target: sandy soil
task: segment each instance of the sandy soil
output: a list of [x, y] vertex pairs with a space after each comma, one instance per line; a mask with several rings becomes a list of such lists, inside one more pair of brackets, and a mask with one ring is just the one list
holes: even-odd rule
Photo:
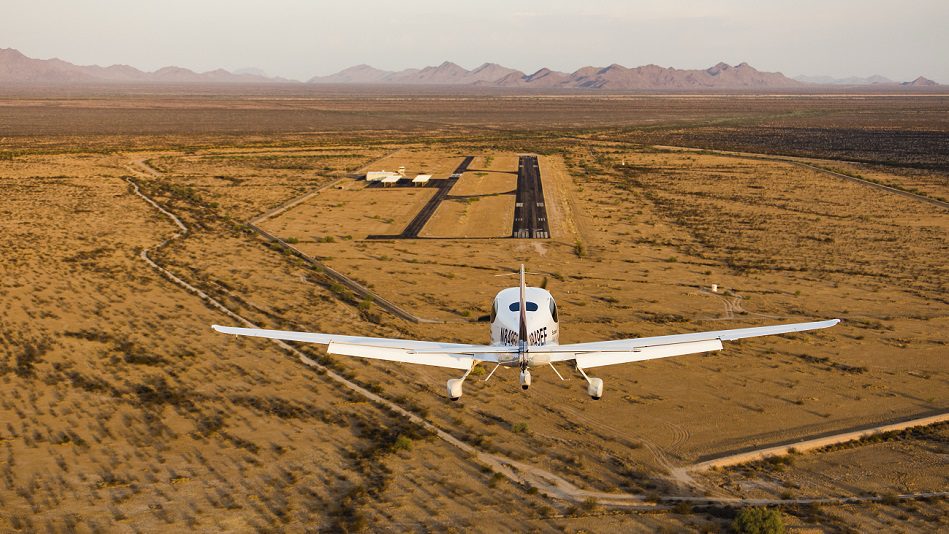
[[[762, 462], [727, 468], [703, 475], [707, 483], [722, 492], [750, 497], [790, 497], [820, 494], [893, 495], [896, 488], [903, 492], [917, 491], [921, 488], [947, 487], [949, 472], [945, 460], [945, 446], [949, 433], [946, 424], [935, 427], [918, 429], [912, 433], [904, 433], [889, 440], [852, 443], [814, 452], [793, 455], [783, 462]], [[923, 501], [901, 503], [890, 501], [858, 508], [849, 506], [822, 508], [821, 514], [826, 514], [822, 522], [827, 527], [842, 523], [867, 531], [874, 530], [913, 532], [939, 530], [947, 525], [945, 500], [936, 499], [929, 502]]]
[[478, 197], [490, 195], [498, 195], [511, 194], [517, 190], [517, 178], [516, 173], [508, 173], [477, 171], [465, 173], [451, 190], [451, 195], [457, 197]]
[[509, 194], [498, 196], [450, 198], [443, 202], [420, 234], [420, 237], [451, 238], [502, 238], [510, 236], [513, 224], [514, 196]]
[[829, 163], [821, 160], [806, 160], [836, 170], [876, 182], [944, 201], [949, 202], [949, 181], [944, 174], [923, 170], [883, 168], [877, 166], [840, 162]]
[[[369, 187], [365, 181], [344, 179], [337, 188], [329, 189], [297, 207], [267, 221], [265, 227], [283, 238], [289, 237], [310, 244], [318, 251], [322, 242], [328, 237], [335, 240], [350, 239], [361, 240], [372, 234], [400, 234], [435, 192], [435, 188]], [[335, 248], [321, 247], [326, 251], [318, 255], [330, 255]]]
[[460, 151], [438, 151], [412, 150], [406, 149], [397, 151], [383, 158], [376, 160], [367, 170], [379, 171], [384, 170], [395, 172], [401, 166], [405, 166], [407, 177], [411, 178], [419, 174], [431, 174], [435, 178], [446, 178], [451, 175], [467, 154]]
[[[344, 359], [328, 361], [348, 376], [403, 403], [484, 450], [556, 472], [581, 487], [602, 491], [665, 491], [667, 470], [708, 455], [945, 408], [947, 319], [945, 243], [949, 219], [930, 205], [887, 197], [874, 190], [782, 164], [698, 155], [623, 150], [592, 144], [541, 158], [555, 226], [554, 239], [363, 241], [359, 235], [398, 231], [426, 199], [422, 189], [365, 189], [350, 179], [261, 224], [419, 315], [451, 321], [440, 325], [411, 325], [362, 308], [312, 267], [270, 247], [242, 223], [297, 195], [364, 168], [397, 163], [450, 171], [471, 146], [433, 150], [431, 163], [417, 147], [388, 161], [370, 163], [393, 148], [313, 138], [305, 151], [299, 141], [222, 158], [222, 149], [182, 151], [171, 147], [124, 154], [53, 147], [0, 160], [4, 199], [0, 206], [0, 340], [4, 463], [0, 493], [9, 520], [32, 530], [77, 521], [107, 530], [205, 528], [210, 530], [287, 529], [434, 516], [445, 527], [480, 529], [479, 507], [506, 511], [500, 524], [536, 526], [540, 530], [698, 528], [712, 521], [705, 516], [598, 517], [537, 500], [525, 491], [497, 483], [447, 446], [416, 436], [393, 415], [351, 397], [265, 342], [224, 338], [208, 328], [227, 319], [160, 277], [137, 258], [140, 250], [168, 239], [175, 227], [130, 192], [124, 179], [130, 159], [151, 161], [163, 176], [142, 178], [143, 188], [183, 219], [193, 233], [154, 254], [168, 269], [268, 327], [485, 343], [488, 329], [477, 319], [520, 262], [527, 263], [531, 284], [545, 283], [560, 303], [564, 343], [841, 316], [846, 322], [832, 330], [729, 344], [722, 353], [601, 369], [607, 394], [596, 404], [585, 395], [582, 380], [563, 366], [566, 382], [541, 368], [530, 391], [520, 392], [515, 374], [499, 371], [490, 382], [471, 380], [461, 403], [445, 404], [442, 390], [452, 371]], [[946, 488], [937, 449], [912, 464], [913, 453], [887, 452], [858, 473], [843, 460], [815, 458], [811, 471], [834, 470], [856, 491]], [[509, 167], [514, 151], [493, 156], [491, 173]], [[919, 468], [890, 476], [887, 468], [904, 464]], [[395, 449], [395, 438], [405, 435], [414, 446]], [[511, 511], [510, 494], [527, 504]], [[723, 294], [704, 290], [716, 282]]]
[[420, 234], [421, 237], [440, 237], [479, 238], [506, 237], [510, 235], [513, 224], [513, 214], [517, 181], [517, 157], [498, 155], [476, 157], [469, 166], [469, 171], [464, 173], [452, 189], [448, 199], [443, 202]]
[[[170, 223], [128, 191], [121, 157], [99, 157], [93, 163], [44, 157], [4, 163], [0, 170], [5, 194], [2, 206], [2, 317], [0, 328], [3, 391], [1, 439], [4, 443], [4, 530], [16, 524], [27, 530], [80, 522], [88, 529], [124, 530], [186, 527], [219, 530], [250, 530], [293, 508], [319, 523], [328, 524], [327, 515], [309, 515], [332, 504], [333, 489], [343, 480], [361, 477], [348, 458], [358, 440], [352, 420], [380, 421], [388, 417], [367, 406], [339, 403], [346, 400], [274, 349], [246, 350], [246, 343], [209, 335], [208, 326], [222, 318], [157, 275], [138, 259], [138, 249], [156, 244], [174, 231]], [[271, 254], [271, 263], [257, 283], [267, 285], [284, 268], [282, 258]], [[248, 276], [248, 265], [229, 267], [236, 276]], [[304, 518], [285, 516], [294, 523]]]

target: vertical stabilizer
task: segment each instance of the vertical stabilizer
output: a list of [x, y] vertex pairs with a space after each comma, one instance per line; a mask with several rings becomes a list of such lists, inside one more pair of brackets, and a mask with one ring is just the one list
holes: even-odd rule
[[524, 267], [523, 263], [520, 268], [520, 301], [519, 308], [520, 312], [519, 325], [519, 340], [523, 346], [526, 346], [528, 341], [527, 329], [526, 302], [526, 280]]

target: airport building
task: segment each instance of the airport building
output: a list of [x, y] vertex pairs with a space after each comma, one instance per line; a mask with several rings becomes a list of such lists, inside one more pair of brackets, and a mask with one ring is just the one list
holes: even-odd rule
[[402, 177], [401, 173], [388, 171], [382, 170], [384, 171], [373, 171], [367, 172], [366, 176], [366, 180], [370, 182], [383, 181], [388, 178], [394, 178], [396, 181]]

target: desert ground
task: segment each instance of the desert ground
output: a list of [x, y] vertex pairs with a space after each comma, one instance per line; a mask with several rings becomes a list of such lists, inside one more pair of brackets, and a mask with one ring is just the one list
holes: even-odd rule
[[[739, 506], [667, 501], [669, 496], [773, 500], [795, 530], [928, 532], [947, 528], [947, 433], [943, 424], [678, 478], [679, 469], [734, 452], [947, 412], [949, 328], [949, 208], [949, 95], [541, 95], [521, 93], [399, 95], [326, 93], [139, 92], [71, 94], [52, 88], [41, 96], [0, 92], [0, 447], [0, 530], [104, 532], [209, 531], [715, 531], [726, 530]], [[478, 366], [457, 404], [443, 398], [451, 370], [327, 356], [316, 346], [294, 345], [299, 354], [269, 342], [216, 335], [210, 324], [237, 325], [236, 315], [260, 327], [479, 343], [487, 342], [490, 302], [521, 264], [559, 300], [563, 343], [839, 318], [844, 322], [828, 330], [727, 343], [718, 353], [595, 369], [607, 386], [602, 401], [588, 398], [583, 379], [568, 366], [538, 370], [531, 390], [520, 391], [515, 373]], [[382, 169], [447, 176], [468, 155], [476, 157], [417, 239], [366, 239], [399, 233], [434, 193], [431, 187], [370, 188], [359, 174]], [[552, 238], [510, 239], [517, 161], [521, 153], [539, 154]], [[555, 474], [583, 492], [642, 495], [641, 507], [617, 507], [600, 497], [574, 502], [504, 474], [471, 451]], [[405, 321], [330, 276], [339, 273], [424, 322]], [[854, 504], [793, 502], [810, 498], [860, 497]], [[380, 402], [342, 385], [335, 375], [379, 396]], [[449, 432], [470, 450], [440, 438], [433, 429]], [[428, 424], [407, 419], [391, 406], [407, 410]]]

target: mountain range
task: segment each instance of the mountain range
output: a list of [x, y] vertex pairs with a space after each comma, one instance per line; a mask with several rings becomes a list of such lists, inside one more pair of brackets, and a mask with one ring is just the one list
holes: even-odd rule
[[0, 49], [0, 83], [44, 84], [105, 83], [257, 83], [288, 82], [292, 81], [280, 78], [273, 78], [251, 73], [237, 74], [220, 69], [199, 73], [184, 68], [171, 66], [162, 68], [152, 72], [145, 72], [127, 65], [97, 66], [80, 66], [58, 59], [45, 60], [29, 58], [14, 48]]
[[794, 79], [801, 82], [813, 84], [828, 85], [861, 86], [861, 85], [874, 86], [901, 86], [928, 87], [937, 86], [940, 84], [921, 76], [911, 81], [903, 82], [897, 82], [880, 75], [874, 75], [867, 77], [858, 77], [836, 78], [828, 76], [805, 76], [796, 76]]
[[800, 82], [825, 85], [865, 85], [888, 84], [896, 84], [897, 82], [881, 75], [874, 75], [867, 77], [855, 77], [837, 78], [829, 76], [814, 76], [800, 75], [793, 78]]
[[744, 62], [734, 67], [722, 62], [705, 70], [683, 70], [652, 65], [630, 68], [615, 64], [605, 67], [584, 67], [571, 73], [558, 72], [545, 68], [529, 74], [493, 63], [486, 63], [469, 71], [449, 61], [436, 66], [398, 71], [383, 71], [367, 65], [358, 65], [332, 75], [312, 78], [307, 83], [378, 84], [423, 84], [547, 88], [630, 89], [691, 89], [714, 88], [778, 88], [799, 87], [805, 84], [778, 73], [761, 72]]
[[[922, 77], [900, 84], [882, 77], [836, 79], [828, 77], [807, 77], [789, 78], [780, 73], [759, 71], [746, 63], [733, 66], [721, 62], [707, 69], [686, 70], [649, 65], [631, 68], [616, 64], [605, 67], [584, 67], [569, 73], [544, 68], [529, 74], [494, 63], [486, 63], [472, 70], [468, 70], [454, 63], [447, 61], [437, 66], [397, 71], [385, 71], [366, 65], [354, 66], [328, 76], [318, 76], [307, 80], [310, 84], [438, 85], [541, 88], [546, 89], [671, 90], [803, 88], [815, 85], [840, 85], [935, 86], [935, 82]], [[79, 66], [56, 58], [45, 60], [31, 58], [12, 48], [0, 49], [0, 84], [203, 83], [301, 83], [294, 80], [266, 76], [261, 70], [250, 68], [232, 72], [221, 69], [198, 73], [184, 68], [171, 66], [148, 73], [127, 65], [97, 66]]]

